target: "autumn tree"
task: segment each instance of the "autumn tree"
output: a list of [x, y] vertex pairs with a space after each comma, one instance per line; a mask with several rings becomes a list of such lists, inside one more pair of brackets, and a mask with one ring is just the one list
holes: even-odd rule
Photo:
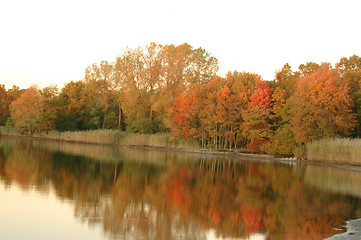
[[44, 125], [43, 126], [44, 122], [48, 120], [47, 115], [43, 113], [47, 110], [45, 110], [44, 103], [40, 92], [36, 87], [31, 87], [21, 94], [19, 98], [11, 103], [10, 107], [11, 117], [14, 122], [15, 127], [22, 133], [30, 134], [36, 131], [46, 130], [48, 129], [43, 129]]
[[63, 87], [59, 96], [59, 107], [57, 112], [56, 123], [56, 129], [61, 131], [74, 130], [72, 131], [79, 130], [86, 130], [84, 122], [85, 120], [84, 111], [86, 106], [85, 101], [83, 97], [84, 93], [85, 85], [83, 81], [71, 81]]
[[143, 48], [127, 49], [116, 61], [114, 67], [116, 88], [119, 92], [126, 120], [128, 126], [127, 130], [137, 131], [141, 125], [153, 125], [156, 129], [150, 131], [162, 128], [162, 119], [172, 105], [175, 99], [197, 84], [206, 83], [215, 75], [218, 70], [218, 61], [206, 51], [200, 48], [196, 49], [186, 43], [178, 46], [170, 45], [163, 46], [155, 43], [152, 43]]
[[344, 57], [343, 56], [340, 60], [336, 65], [336, 66], [340, 72], [341, 75], [343, 75], [347, 73], [348, 72], [357, 72], [361, 70], [361, 57], [357, 56], [358, 55], [354, 55], [348, 58]]
[[294, 137], [292, 130], [292, 126], [290, 122], [291, 116], [291, 106], [292, 104], [290, 100], [294, 93], [300, 76], [307, 76], [320, 67], [319, 64], [312, 62], [308, 62], [305, 64], [300, 64], [298, 69], [300, 70], [295, 72], [291, 70], [291, 66], [287, 63], [283, 66], [283, 68], [276, 73], [276, 78], [274, 82], [274, 88], [275, 90], [272, 95], [270, 111], [270, 125], [272, 132], [272, 136], [269, 143], [263, 148], [267, 153], [289, 155], [293, 154], [293, 149], [295, 144]]
[[[145, 73], [145, 54], [143, 48], [137, 48], [136, 50], [128, 49], [116, 60], [115, 67], [116, 80], [115, 81], [117, 90], [120, 92], [119, 96], [121, 105], [126, 118], [127, 129], [133, 131], [138, 131], [137, 126], [144, 119], [149, 119], [151, 106], [149, 106], [150, 100], [150, 95], [148, 89], [148, 83], [154, 86], [150, 81], [150, 78], [155, 76], [150, 76]], [[144, 126], [140, 126], [142, 129]]]
[[264, 145], [264, 149], [267, 153], [274, 154], [278, 154], [289, 155], [293, 154], [294, 142], [294, 137], [291, 129], [290, 118], [291, 115], [290, 110], [291, 103], [290, 102], [290, 98], [294, 93], [295, 86], [297, 83], [298, 77], [302, 74], [308, 74], [307, 72], [314, 66], [313, 63], [301, 64], [299, 68], [300, 72], [295, 72], [291, 70], [291, 66], [287, 63], [286, 63], [281, 70], [279, 70], [276, 74], [274, 82], [274, 90], [271, 101], [269, 122], [272, 133], [269, 143], [265, 146]]
[[9, 115], [9, 111], [8, 106], [6, 101], [7, 97], [7, 92], [5, 88], [5, 85], [0, 85], [0, 126], [3, 125], [5, 125], [7, 118], [8, 120]]
[[[216, 76], [206, 83], [199, 85], [183, 94], [174, 101], [174, 105], [170, 108], [169, 121], [174, 124], [168, 123], [167, 125], [171, 130], [173, 136], [181, 136], [200, 140], [203, 147], [207, 147], [219, 149], [226, 148], [232, 149], [240, 146], [244, 146], [243, 139], [243, 120], [242, 116], [247, 108], [249, 99], [260, 80], [260, 76], [255, 74], [234, 72], [228, 74], [226, 79]], [[180, 123], [187, 125], [186, 131], [178, 129], [178, 131], [176, 126], [182, 125]], [[177, 120], [182, 119], [182, 121]]]
[[190, 139], [200, 140], [202, 143], [202, 147], [212, 144], [217, 145], [217, 137], [219, 128], [216, 111], [217, 103], [217, 91], [219, 90], [222, 79], [217, 76], [207, 83], [201, 85], [197, 88], [188, 91], [184, 93], [179, 97], [177, 97], [173, 103], [173, 105], [169, 110], [168, 114], [167, 125], [170, 130], [173, 137], [184, 137]]
[[294, 146], [294, 138], [290, 122], [290, 99], [287, 95], [287, 91], [278, 85], [272, 95], [271, 105], [270, 112], [270, 127], [272, 131], [272, 135], [270, 139], [270, 143], [265, 147], [266, 152], [271, 154], [275, 154], [292, 155]]
[[17, 99], [24, 90], [20, 90], [20, 88], [14, 85], [11, 89], [6, 90], [4, 85], [0, 85], [0, 126], [2, 125], [6, 125], [10, 124], [11, 126], [10, 109], [10, 105], [13, 101]]
[[350, 96], [353, 102], [352, 109], [353, 112], [356, 116], [357, 123], [354, 130], [352, 134], [355, 137], [361, 137], [361, 57], [357, 56], [358, 55], [354, 55], [348, 58], [344, 57], [340, 59], [340, 60], [336, 65], [337, 69], [338, 69], [340, 74], [348, 84]]
[[191, 108], [193, 107], [194, 103], [194, 99], [192, 95], [188, 94], [189, 95], [183, 94], [175, 99], [173, 107], [170, 108], [168, 114], [169, 119], [167, 122], [167, 126], [170, 128], [172, 137], [174, 138], [179, 137], [183, 137], [188, 139], [192, 139], [192, 135], [190, 131], [192, 127], [191, 125], [192, 121]]
[[244, 129], [243, 134], [249, 141], [248, 147], [251, 151], [255, 152], [259, 152], [262, 145], [266, 144], [271, 136], [271, 132], [269, 124], [269, 120], [270, 112], [269, 108], [271, 104], [271, 97], [273, 89], [269, 88], [266, 82], [262, 81], [258, 83], [257, 88], [250, 98], [250, 101], [248, 105], [248, 109], [243, 115], [244, 125]]
[[316, 63], [312, 62], [308, 62], [305, 64], [300, 64], [299, 69], [300, 74], [302, 75], [306, 75], [311, 73], [315, 70], [321, 67], [320, 66], [320, 65]]
[[220, 140], [221, 144], [226, 148], [228, 146], [231, 150], [233, 147], [237, 148], [237, 144], [239, 140], [241, 127], [242, 117], [241, 113], [242, 111], [242, 107], [244, 104], [244, 99], [242, 96], [238, 95], [231, 91], [227, 85], [225, 85], [217, 92], [217, 100], [216, 113], [218, 117], [217, 121], [219, 124], [219, 131], [221, 139]]
[[126, 119], [127, 126], [127, 130], [137, 132], [156, 132], [164, 130], [163, 119], [169, 107], [169, 100], [160, 97], [160, 93], [165, 80], [162, 74], [163, 65], [162, 52], [163, 46], [155, 43], [151, 43], [145, 47], [141, 47], [134, 49], [127, 49], [122, 56], [118, 57], [115, 64], [116, 85], [122, 105]]
[[201, 127], [202, 135], [202, 139], [203, 145], [208, 145], [209, 147], [213, 147], [218, 148], [219, 124], [219, 118], [217, 115], [217, 94], [221, 87], [223, 79], [217, 76], [210, 81], [203, 85], [199, 86], [198, 91], [199, 91], [198, 98], [199, 110], [198, 114]]
[[59, 101], [58, 95], [59, 97], [59, 91], [57, 87], [58, 86], [51, 85], [47, 87], [46, 87], [41, 90], [41, 95], [44, 106], [43, 115], [42, 127], [40, 128], [43, 130], [51, 130], [55, 129], [55, 126], [56, 116], [58, 109], [59, 105]]
[[288, 97], [290, 97], [293, 93], [294, 92], [298, 77], [299, 77], [300, 73], [298, 72], [293, 72], [290, 65], [287, 62], [282, 68], [282, 69], [276, 72], [276, 80], [277, 86], [278, 86], [285, 90]]
[[166, 112], [162, 108], [162, 104], [160, 101], [159, 90], [161, 86], [162, 82], [162, 74], [161, 76], [163, 66], [162, 65], [162, 61], [160, 53], [162, 49], [162, 45], [153, 42], [146, 46], [145, 48], [143, 60], [144, 60], [144, 71], [143, 75], [145, 88], [148, 93], [149, 97], [149, 120], [157, 119], [162, 118], [162, 115]]
[[249, 102], [250, 98], [257, 88], [258, 83], [261, 81], [261, 76], [255, 73], [243, 72], [233, 71], [235, 72], [228, 72], [225, 79], [226, 83], [229, 88], [231, 92], [232, 103], [234, 111], [233, 116], [237, 118], [236, 122], [233, 123], [233, 128], [235, 129], [236, 137], [236, 142], [235, 147], [246, 147], [248, 141], [243, 134], [243, 114], [247, 112]]
[[355, 72], [348, 72], [343, 76], [344, 80], [348, 83], [349, 89], [349, 93], [353, 103], [352, 106], [352, 112], [355, 114], [357, 122], [353, 131], [352, 136], [356, 137], [360, 137], [361, 135], [361, 68], [359, 71]]
[[13, 87], [7, 90], [7, 101], [10, 106], [10, 103], [20, 97], [20, 96], [25, 90], [26, 89], [21, 89], [17, 86], [13, 85]]
[[106, 61], [102, 61], [98, 64], [94, 64], [90, 66], [85, 70], [84, 79], [85, 86], [84, 93], [83, 97], [85, 98], [86, 109], [88, 109], [87, 118], [88, 128], [115, 128], [119, 127], [120, 119], [121, 117], [118, 111], [119, 109], [117, 95], [115, 92], [115, 78], [114, 65]]
[[168, 45], [163, 46], [161, 53], [162, 65], [162, 74], [164, 81], [162, 85], [163, 89], [163, 94], [172, 102], [176, 96], [188, 89], [191, 86], [206, 83], [215, 76], [219, 68], [217, 59], [208, 52], [201, 48], [194, 49], [193, 47], [186, 43], [178, 46]]
[[249, 99], [256, 89], [258, 84], [261, 80], [261, 76], [258, 74], [246, 72], [241, 72], [235, 71], [233, 72], [228, 72], [226, 75], [226, 80], [227, 84], [234, 94], [237, 95], [247, 101], [249, 101]]
[[328, 137], [348, 136], [354, 125], [355, 116], [351, 112], [351, 106], [352, 102], [348, 92], [348, 88], [347, 83], [343, 81], [337, 69], [330, 69], [329, 64], [325, 64], [308, 75], [302, 76], [298, 81], [294, 96], [292, 96], [291, 112], [292, 116], [291, 123], [296, 143], [303, 144], [313, 140]]

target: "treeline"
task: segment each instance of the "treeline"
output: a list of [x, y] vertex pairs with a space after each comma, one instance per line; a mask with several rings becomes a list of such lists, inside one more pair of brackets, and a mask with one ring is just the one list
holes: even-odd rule
[[[329, 63], [320, 64], [312, 63], [303, 64], [299, 67], [299, 71], [293, 72], [287, 63], [277, 74], [275, 81], [263, 81], [259, 75], [247, 73], [229, 72], [225, 78], [216, 77], [206, 83], [184, 93], [174, 101], [174, 105], [169, 111], [168, 125], [173, 136], [180, 136], [200, 140], [203, 146], [209, 145], [214, 148], [234, 148], [245, 147], [254, 152], [261, 151], [274, 154], [292, 154], [295, 146], [299, 146], [318, 139], [353, 135], [359, 137], [360, 115], [360, 87], [360, 76], [361, 58], [354, 56], [348, 59], [344, 59], [333, 69]], [[356, 58], [358, 66], [355, 72], [352, 63]]]
[[166, 130], [163, 120], [175, 97], [186, 91], [193, 85], [199, 85], [210, 80], [218, 71], [218, 60], [202, 48], [195, 49], [186, 43], [178, 46], [170, 45], [163, 46], [155, 43], [151, 43], [145, 47], [140, 47], [136, 49], [128, 49], [113, 62], [102, 61], [98, 64], [94, 64], [86, 69], [82, 80], [69, 82], [59, 91], [56, 87], [52, 86], [40, 90], [35, 87], [25, 90], [15, 87], [11, 90], [5, 92], [5, 87], [1, 86], [1, 107], [5, 109], [1, 111], [0, 125], [4, 125], [7, 121], [21, 131], [31, 133], [35, 131], [55, 129], [60, 131], [73, 130], [104, 129], [118, 129], [146, 133], [152, 133]]
[[233, 149], [246, 148], [254, 152], [262, 151], [274, 154], [292, 154], [294, 147], [320, 138], [346, 136], [358, 137], [360, 133], [361, 115], [361, 58], [355, 55], [348, 58], [343, 58], [334, 66], [328, 63], [319, 64], [311, 62], [300, 65], [298, 71], [293, 71], [287, 63], [277, 72], [274, 81], [264, 81], [259, 74], [233, 71], [222, 77], [216, 75], [219, 69], [218, 60], [202, 48], [195, 49], [186, 43], [178, 46], [152, 43], [146, 46], [127, 50], [113, 62], [102, 61], [87, 68], [82, 80], [69, 82], [60, 90], [55, 87], [20, 89], [15, 86], [7, 91], [4, 86], [0, 84], [0, 125], [12, 126], [24, 134], [31, 134], [38, 131], [69, 131], [99, 129], [118, 129], [124, 131], [147, 133], [168, 132], [172, 138], [184, 138], [199, 141], [204, 148], [225, 149]]
[[98, 64], [94, 64], [86, 69], [82, 80], [69, 82], [59, 92], [56, 87], [52, 86], [40, 90], [36, 88], [25, 90], [13, 89], [6, 92], [3, 85], [1, 91], [1, 107], [5, 109], [1, 111], [0, 124], [4, 124], [11, 115], [11, 123], [22, 132], [32, 132], [40, 130], [56, 129], [60, 131], [115, 128], [137, 132], [152, 133], [166, 130], [163, 120], [175, 97], [188, 90], [191, 85], [198, 85], [207, 82], [218, 72], [218, 60], [201, 48], [195, 49], [186, 43], [178, 46], [170, 45], [161, 45], [152, 43], [147, 46], [134, 49], [128, 49], [112, 63], [103, 61]]

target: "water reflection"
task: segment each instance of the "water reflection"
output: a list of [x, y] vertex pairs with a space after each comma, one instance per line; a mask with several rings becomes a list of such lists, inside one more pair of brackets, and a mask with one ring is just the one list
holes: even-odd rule
[[25, 191], [35, 188], [40, 192], [54, 192], [57, 198], [71, 203], [74, 209], [75, 218], [91, 226], [101, 226], [107, 239], [211, 239], [215, 237], [223, 238], [244, 239], [254, 236], [270, 239], [323, 239], [339, 232], [334, 229], [342, 226], [345, 220], [354, 217], [361, 213], [358, 187], [361, 182], [361, 172], [311, 165], [288, 165], [272, 162], [241, 161], [223, 157], [113, 147], [28, 140], [2, 137], [0, 141], [0, 185], [10, 186], [15, 184]]

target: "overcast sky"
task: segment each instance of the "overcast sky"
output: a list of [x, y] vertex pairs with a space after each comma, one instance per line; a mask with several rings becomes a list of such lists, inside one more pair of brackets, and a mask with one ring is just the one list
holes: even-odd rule
[[201, 46], [220, 61], [220, 76], [225, 76], [226, 72], [235, 70], [259, 73], [266, 80], [274, 79], [275, 71], [280, 69], [287, 61], [295, 71], [301, 63], [312, 61], [319, 63], [327, 61], [334, 64], [343, 56], [348, 57], [354, 54], [361, 56], [361, 24], [360, 11], [361, 1], [357, 0], [328, 1], [306, 0], [300, 1], [262, 0], [236, 1], [224, 0], [210, 1], [184, 0], [180, 1], [164, 0], [136, 0], [118, 1], [63, 0], [59, 1], [45, 0], [13, 0], [0, 2], [0, 83], [9, 88], [14, 84], [24, 89], [35, 83], [42, 87], [52, 84], [62, 87], [64, 83], [81, 79], [85, 68], [93, 63], [104, 60], [112, 61], [123, 52], [127, 46], [133, 48], [153, 42], [178, 45], [185, 42], [196, 48]]

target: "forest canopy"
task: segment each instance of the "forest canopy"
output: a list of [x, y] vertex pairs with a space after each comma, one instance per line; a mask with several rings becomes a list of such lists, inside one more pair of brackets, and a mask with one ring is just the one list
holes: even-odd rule
[[328, 137], [360, 137], [361, 111], [361, 58], [355, 55], [348, 58], [343, 57], [337, 64], [308, 62], [299, 66], [298, 71], [292, 71], [288, 62], [277, 72], [273, 81], [265, 81], [259, 74], [246, 72], [228, 72], [225, 77], [218, 76], [219, 62], [211, 53], [201, 48], [195, 48], [185, 43], [177, 46], [151, 43], [146, 46], [133, 49], [128, 48], [112, 62], [102, 61], [86, 68], [83, 79], [69, 82], [61, 89], [51, 86], [41, 89], [35, 86], [25, 89], [13, 88], [6, 90], [4, 85], [0, 85], [0, 124], [15, 128], [23, 134], [31, 134], [38, 131], [70, 131], [100, 129], [114, 129], [138, 133], [150, 133], [167, 132], [171, 139], [182, 138], [199, 141], [203, 148], [224, 149], [247, 149], [253, 152], [265, 152], [275, 154], [292, 154], [293, 148], [311, 141]]

